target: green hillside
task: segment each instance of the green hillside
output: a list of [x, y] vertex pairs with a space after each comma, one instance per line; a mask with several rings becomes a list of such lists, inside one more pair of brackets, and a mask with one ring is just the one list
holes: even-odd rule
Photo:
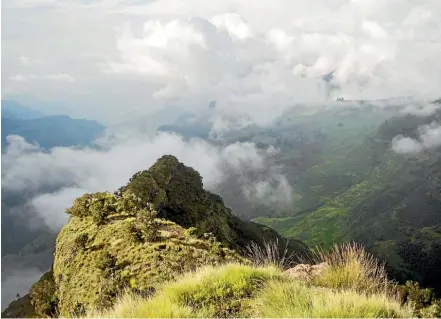
[[[308, 243], [328, 247], [337, 242], [356, 240], [362, 242], [379, 257], [388, 261], [391, 271], [395, 277], [402, 280], [411, 278], [431, 287], [441, 288], [440, 248], [441, 228], [441, 149], [429, 150], [416, 155], [395, 154], [391, 149], [391, 140], [398, 135], [414, 137], [419, 126], [440, 120], [440, 114], [428, 117], [402, 116], [389, 119], [380, 125], [376, 133], [368, 137], [359, 145], [336, 157], [329, 156], [327, 160], [307, 170], [296, 185], [310, 202], [314, 201], [318, 203], [317, 207], [306, 209], [292, 216], [278, 218], [258, 217], [256, 221], [272, 227], [288, 237], [298, 238]], [[345, 179], [347, 183], [337, 183]]]

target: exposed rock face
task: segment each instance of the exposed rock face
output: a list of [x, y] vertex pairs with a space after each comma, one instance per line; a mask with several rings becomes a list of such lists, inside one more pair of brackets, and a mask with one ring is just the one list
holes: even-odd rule
[[287, 274], [294, 279], [307, 280], [311, 279], [311, 278], [319, 275], [325, 270], [328, 265], [325, 261], [321, 263], [316, 265], [305, 264], [301, 264], [297, 265], [294, 267], [287, 270], [286, 271]]

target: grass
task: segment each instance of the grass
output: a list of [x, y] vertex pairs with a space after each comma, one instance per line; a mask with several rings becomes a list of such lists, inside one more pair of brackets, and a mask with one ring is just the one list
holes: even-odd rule
[[[94, 223], [91, 217], [82, 218], [73, 216], [68, 224], [63, 227], [57, 239], [57, 243], [54, 266], [54, 278], [58, 288], [59, 302], [58, 306], [61, 315], [67, 316], [83, 308], [103, 306], [111, 304], [121, 287], [128, 287], [137, 291], [147, 291], [155, 289], [165, 281], [171, 280], [180, 274], [187, 272], [204, 265], [219, 265], [226, 262], [243, 260], [235, 252], [223, 247], [215, 240], [202, 239], [186, 234], [185, 229], [174, 223], [155, 218], [155, 225], [159, 238], [152, 242], [134, 240], [131, 236], [129, 226], [137, 221], [133, 218], [117, 219], [110, 223], [98, 226]], [[75, 242], [79, 234], [87, 234], [88, 238], [83, 247], [78, 247]], [[101, 271], [104, 253], [109, 260], [114, 258], [115, 264]], [[114, 280], [110, 280], [110, 275], [114, 276]]]
[[283, 249], [278, 240], [266, 242], [264, 239], [263, 245], [259, 245], [254, 242], [246, 246], [247, 257], [252, 261], [255, 266], [273, 266], [282, 269], [286, 269], [292, 266], [297, 260], [297, 255], [293, 252], [289, 253], [288, 245], [290, 244], [287, 240]]
[[336, 290], [305, 285], [296, 281], [292, 281], [278, 282], [274, 281], [269, 284], [259, 295], [253, 302], [254, 314], [257, 317], [282, 318], [296, 317], [311, 318], [383, 318], [410, 317], [411, 313], [406, 309], [401, 307], [398, 302], [380, 294], [368, 295], [360, 294], [350, 290]]
[[[316, 261], [328, 262], [328, 266], [321, 274], [310, 280], [293, 279], [279, 267], [274, 266], [274, 253], [265, 254], [265, 249], [271, 252], [271, 245], [257, 252], [263, 253], [259, 257], [262, 266], [235, 264], [230, 264], [218, 267], [205, 267], [193, 272], [187, 273], [175, 282], [164, 283], [154, 296], [147, 298], [127, 294], [121, 297], [113, 309], [104, 312], [90, 311], [87, 317], [164, 318], [262, 317], [281, 318], [293, 317], [352, 318], [375, 318], [411, 317], [412, 313], [408, 307], [401, 306], [397, 299], [385, 290], [388, 283], [383, 266], [363, 250], [361, 246], [354, 244], [347, 244], [334, 248], [331, 252], [317, 251], [313, 257]], [[267, 262], [263, 260], [265, 256], [269, 258]]]
[[320, 275], [312, 279], [314, 285], [324, 287], [335, 289], [350, 289], [367, 294], [374, 293], [384, 293], [392, 283], [387, 279], [387, 274], [384, 263], [380, 263], [374, 256], [366, 252], [361, 244], [353, 243], [344, 243], [346, 244], [336, 245], [329, 251], [325, 251], [321, 249], [316, 249], [312, 254], [312, 260], [316, 263], [326, 262], [328, 265]]
[[105, 312], [91, 311], [87, 317], [134, 318], [142, 317], [146, 318], [211, 317], [229, 317], [249, 312], [249, 306], [248, 302], [255, 292], [267, 282], [273, 279], [283, 277], [282, 273], [275, 267], [263, 267], [257, 268], [250, 266], [235, 264], [229, 264], [222, 267], [204, 267], [195, 272], [188, 273], [179, 280], [164, 286], [154, 298], [144, 299], [128, 294], [124, 295], [117, 303], [113, 310]]

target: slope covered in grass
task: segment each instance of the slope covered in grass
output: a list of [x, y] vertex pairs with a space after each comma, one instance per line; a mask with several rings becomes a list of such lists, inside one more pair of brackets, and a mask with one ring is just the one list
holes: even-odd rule
[[219, 268], [207, 268], [188, 274], [183, 278], [174, 283], [164, 285], [158, 294], [150, 299], [144, 299], [137, 297], [126, 296], [122, 298], [112, 311], [101, 313], [89, 313], [90, 317], [136, 318], [142, 317], [153, 318], [172, 318], [193, 317], [204, 318], [260, 317], [275, 318], [302, 317], [347, 317], [351, 318], [356, 317], [364, 318], [381, 317], [386, 318], [411, 316], [411, 312], [405, 307], [400, 306], [399, 302], [388, 297], [384, 294], [359, 294], [351, 290], [335, 290], [313, 286], [303, 282], [289, 278], [286, 274], [276, 268], [269, 267], [265, 268], [230, 264]]
[[[240, 255], [229, 249], [224, 247], [214, 237], [207, 234], [201, 238], [173, 222], [155, 217], [156, 211], [152, 209], [141, 208], [132, 193], [124, 193], [122, 199], [111, 193], [91, 194], [77, 200], [70, 211], [73, 216], [58, 236], [54, 264], [54, 278], [58, 291], [58, 309], [63, 316], [77, 312], [81, 313], [84, 309], [92, 305], [103, 307], [109, 306], [118, 292], [125, 287], [144, 293], [154, 292], [159, 283], [172, 279], [178, 274], [207, 264], [214, 265], [229, 261], [241, 261]], [[90, 204], [89, 208], [84, 210], [84, 205], [88, 200]], [[109, 214], [103, 217], [100, 213]]]
[[[435, 122], [441, 123], [441, 112], [429, 116], [419, 117], [409, 115], [392, 118], [382, 124], [374, 135], [368, 137], [358, 146], [336, 157], [330, 157], [326, 161], [307, 170], [297, 185], [304, 197], [316, 198], [317, 207], [312, 206], [299, 213], [278, 218], [262, 217], [253, 220], [273, 228], [285, 236], [299, 239], [309, 244], [331, 247], [335, 243], [353, 240], [362, 243], [379, 258], [387, 261], [390, 273], [394, 278], [404, 281], [409, 279], [419, 281], [425, 286], [432, 287], [441, 291], [441, 210], [441, 148], [433, 148], [417, 154], [397, 154], [392, 149], [392, 140], [399, 135], [415, 138], [418, 134], [418, 127]], [[350, 184], [343, 187], [331, 182], [338, 177], [350, 176]]]
[[289, 272], [284, 272], [281, 268], [271, 265], [272, 261], [266, 266], [231, 264], [218, 267], [205, 267], [184, 275], [174, 282], [164, 283], [153, 297], [143, 298], [129, 293], [122, 295], [114, 307], [105, 311], [90, 310], [88, 317], [132, 318], [195, 318], [253, 317], [280, 318], [296, 317], [349, 318], [403, 318], [415, 316], [439, 316], [439, 304], [434, 304], [428, 307], [421, 307], [416, 311], [414, 300], [403, 302], [401, 298], [403, 294], [397, 293], [397, 286], [387, 280], [384, 268], [371, 256], [365, 253], [362, 247], [357, 245], [346, 245], [335, 249], [330, 253], [318, 253], [315, 257], [317, 261], [326, 259], [327, 265], [324, 271], [316, 275], [300, 279], [291, 277]]

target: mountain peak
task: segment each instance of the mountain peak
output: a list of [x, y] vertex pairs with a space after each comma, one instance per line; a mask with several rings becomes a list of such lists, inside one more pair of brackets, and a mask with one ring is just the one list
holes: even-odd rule
[[[128, 184], [115, 193], [101, 192], [93, 194], [86, 194], [75, 200], [72, 206], [67, 211], [71, 216], [70, 220], [63, 228], [57, 238], [53, 275], [48, 273], [50, 280], [37, 283], [30, 293], [38, 292], [32, 301], [40, 315], [44, 315], [53, 310], [52, 304], [48, 305], [46, 301], [54, 298], [52, 292], [57, 287], [57, 298], [55, 307], [63, 314], [72, 313], [84, 314], [84, 309], [90, 306], [107, 307], [114, 302], [117, 292], [126, 287], [147, 294], [154, 292], [158, 283], [172, 279], [184, 271], [188, 271], [203, 265], [216, 265], [231, 261], [240, 262], [247, 262], [246, 247], [251, 243], [261, 246], [266, 242], [272, 242], [291, 253], [304, 254], [307, 249], [304, 244], [294, 241], [288, 243], [276, 232], [268, 227], [245, 221], [232, 214], [229, 208], [225, 207], [221, 198], [203, 189], [202, 178], [196, 170], [185, 165], [172, 155], [163, 155], [149, 169], [135, 174], [130, 180]], [[50, 287], [48, 295], [40, 293], [42, 285]]]
[[[129, 191], [139, 198], [142, 203], [152, 203], [157, 212], [157, 217], [168, 219], [186, 228], [195, 227], [198, 234], [211, 233], [222, 243], [234, 249], [242, 249], [252, 241], [259, 243], [269, 239], [279, 239], [284, 242], [279, 234], [266, 226], [242, 220], [232, 213], [230, 209], [224, 206], [223, 198], [204, 189], [201, 175], [194, 169], [185, 165], [172, 155], [164, 155], [149, 169], [137, 173], [131, 178], [129, 184], [119, 189], [120, 193]], [[290, 244], [293, 250], [303, 251], [306, 247], [299, 242], [293, 240]]]

